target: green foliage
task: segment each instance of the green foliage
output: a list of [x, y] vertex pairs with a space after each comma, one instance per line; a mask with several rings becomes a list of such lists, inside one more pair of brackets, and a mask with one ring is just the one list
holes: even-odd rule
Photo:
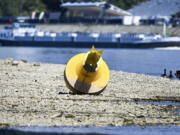
[[117, 6], [123, 9], [127, 9], [131, 8], [135, 5], [139, 4], [139, 3], [147, 1], [148, 0], [112, 0], [112, 3]]
[[32, 11], [46, 11], [46, 7], [44, 3], [40, 0], [0, 0], [0, 16], [15, 16], [26, 15], [30, 15]]
[[60, 2], [59, 4], [60, 0], [43, 0], [41, 1], [45, 4], [48, 11], [59, 11], [60, 9]]
[[18, 9], [19, 9], [20, 4], [20, 0], [0, 0], [0, 15], [3, 16], [1, 15], [7, 16], [18, 15], [19, 13]]
[[[59, 2], [62, 0], [0, 0], [0, 16], [16, 16], [25, 15], [29, 15], [33, 12], [31, 11], [60, 11]], [[128, 9], [135, 5], [148, 0], [111, 0], [112, 3], [117, 6], [123, 9]], [[68, 2], [72, 1], [77, 2], [86, 1], [105, 1], [103, 0], [63, 0], [64, 2]]]
[[21, 6], [21, 10], [22, 12], [20, 13], [27, 14], [31, 14], [33, 10], [34, 11], [46, 11], [46, 7], [44, 3], [40, 0], [19, 0], [22, 2]]

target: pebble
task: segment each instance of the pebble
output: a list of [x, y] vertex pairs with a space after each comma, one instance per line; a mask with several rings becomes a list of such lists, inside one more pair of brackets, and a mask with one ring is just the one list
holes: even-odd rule
[[[2, 121], [10, 126], [107, 126], [111, 125], [116, 126], [131, 125], [135, 126], [160, 125], [180, 125], [180, 117], [176, 110], [180, 107], [175, 105], [170, 106], [162, 104], [156, 105], [150, 103], [154, 101], [158, 102], [167, 100], [180, 102], [180, 80], [170, 80], [166, 78], [129, 73], [118, 71], [111, 71], [111, 75], [109, 84], [101, 94], [96, 96], [92, 95], [75, 95], [71, 93], [65, 84], [63, 75], [65, 67], [65, 65], [56, 64], [34, 63], [19, 63], [18, 69], [8, 65], [6, 60], [0, 60], [0, 114], [0, 121]], [[148, 104], [136, 103], [133, 101], [140, 102], [151, 102]], [[19, 106], [12, 107], [15, 103]], [[37, 67], [33, 69], [32, 64]]]
[[17, 61], [13, 61], [12, 64], [12, 66], [18, 66], [19, 62]]
[[36, 67], [40, 66], [40, 63], [34, 63], [33, 66], [38, 66]]

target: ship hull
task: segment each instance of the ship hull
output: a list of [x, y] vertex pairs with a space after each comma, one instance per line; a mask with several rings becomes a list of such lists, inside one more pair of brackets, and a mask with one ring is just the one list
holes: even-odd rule
[[1, 46], [17, 46], [30, 47], [28, 46], [37, 47], [62, 47], [69, 48], [67, 47], [82, 48], [88, 48], [93, 46], [91, 45], [93, 45], [98, 48], [152, 48], [169, 47], [180, 47], [180, 42], [173, 42], [169, 41], [161, 42], [132, 42], [127, 43], [115, 42], [74, 42], [50, 41], [26, 41], [8, 40], [0, 40]]

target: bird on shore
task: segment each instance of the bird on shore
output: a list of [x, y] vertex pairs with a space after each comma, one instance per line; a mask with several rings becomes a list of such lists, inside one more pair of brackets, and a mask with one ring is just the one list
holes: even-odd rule
[[174, 78], [174, 77], [171, 69], [170, 72], [170, 73], [168, 77], [169, 78], [171, 79]]
[[164, 73], [160, 76], [163, 77], [167, 77], [166, 69], [164, 69]]
[[102, 92], [104, 90], [108, 83], [109, 79], [109, 74], [110, 74], [108, 66], [102, 58], [103, 51], [96, 51], [96, 50], [93, 45], [93, 47], [89, 52], [85, 53], [81, 53], [74, 56], [69, 60], [66, 66], [64, 73], [64, 77], [67, 87], [74, 93], [94, 94], [98, 94]]
[[180, 79], [180, 70], [177, 70], [175, 74], [176, 78]]

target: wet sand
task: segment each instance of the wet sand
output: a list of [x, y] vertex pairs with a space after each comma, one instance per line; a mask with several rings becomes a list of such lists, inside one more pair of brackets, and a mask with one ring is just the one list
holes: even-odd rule
[[[111, 71], [111, 76], [110, 81], [105, 91], [98, 95], [74, 95], [65, 86], [63, 73], [64, 71], [65, 65], [40, 63], [29, 63], [25, 61], [14, 61], [10, 58], [5, 60], [0, 60], [0, 127], [17, 126], [119, 126], [138, 125], [142, 126], [149, 125], [175, 125], [180, 126], [180, 80], [172, 80], [165, 78], [158, 77], [118, 71]], [[161, 102], [161, 104], [154, 105], [150, 102]], [[166, 101], [170, 101], [168, 106]], [[175, 104], [171, 104], [171, 102], [176, 102]]]

